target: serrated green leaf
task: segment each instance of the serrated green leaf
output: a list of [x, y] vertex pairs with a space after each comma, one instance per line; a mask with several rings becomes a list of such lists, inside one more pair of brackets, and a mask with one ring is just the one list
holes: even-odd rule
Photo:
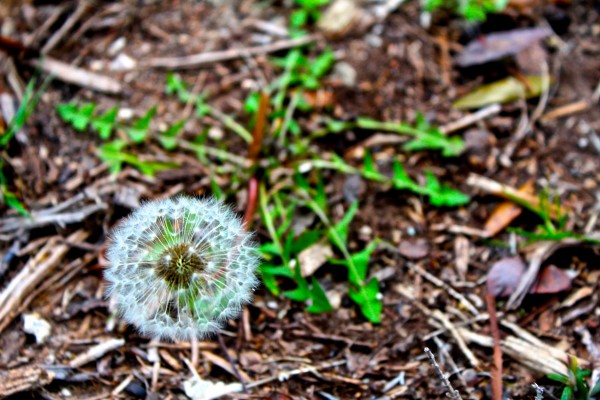
[[379, 290], [379, 284], [376, 278], [372, 278], [366, 285], [358, 290], [350, 287], [349, 294], [350, 298], [357, 304], [358, 304], [364, 316], [372, 323], [381, 323], [381, 315], [383, 308], [382, 301], [378, 298], [380, 297]]
[[[278, 283], [276, 277], [278, 275], [263, 271], [268, 266], [262, 265], [259, 269], [259, 273], [261, 274], [261, 278], [263, 282], [267, 288], [271, 293], [275, 295], [279, 295], [280, 291]], [[287, 267], [285, 268], [290, 270]]]
[[439, 207], [444, 206], [452, 207], [466, 204], [470, 201], [469, 196], [455, 189], [450, 188], [445, 185], [441, 185], [435, 176], [430, 171], [426, 171], [426, 183], [425, 188], [432, 204]]
[[62, 119], [72, 125], [75, 130], [80, 132], [85, 130], [90, 122], [96, 106], [94, 103], [85, 103], [79, 107], [74, 104], [70, 103], [68, 104], [62, 104], [57, 107], [57, 111]]
[[147, 138], [149, 129], [150, 123], [152, 119], [156, 113], [157, 108], [155, 106], [148, 110], [146, 114], [137, 120], [133, 125], [134, 126], [124, 128], [125, 131], [134, 143], [141, 143]]
[[315, 194], [313, 198], [319, 207], [324, 210], [327, 209], [327, 196], [325, 192], [325, 187], [323, 183], [322, 177], [319, 175], [317, 182], [317, 186], [316, 189]]
[[345, 250], [345, 245], [347, 241], [348, 231], [349, 226], [356, 213], [358, 209], [358, 202], [356, 201], [352, 203], [352, 204], [345, 215], [342, 220], [332, 227], [335, 233], [341, 242], [339, 244], [336, 237], [329, 232], [328, 235], [333, 244], [341, 250], [343, 246]]
[[364, 249], [356, 253], [350, 254], [351, 261], [355, 267], [351, 269], [350, 261], [343, 259], [331, 259], [330, 262], [334, 264], [347, 266], [348, 270], [348, 281], [357, 287], [362, 287], [366, 279], [369, 260], [372, 253], [375, 249], [378, 242], [373, 241]]
[[412, 180], [406, 172], [404, 167], [399, 160], [395, 159], [393, 165], [393, 187], [400, 190], [404, 189], [415, 190], [415, 188], [418, 188], [418, 184]]
[[464, 143], [462, 139], [458, 137], [447, 137], [440, 132], [431, 131], [426, 134], [420, 135], [409, 141], [403, 145], [403, 149], [409, 151], [432, 150], [441, 150], [443, 157], [452, 157], [460, 155], [464, 149]]
[[299, 267], [297, 267], [294, 272], [293, 279], [297, 286], [294, 290], [287, 291], [283, 292], [283, 295], [288, 298], [295, 301], [301, 302], [305, 301], [309, 299], [311, 294], [306, 279], [302, 277], [301, 272]]
[[153, 177], [158, 172], [169, 169], [177, 168], [178, 164], [174, 162], [166, 162], [144, 161], [139, 161], [135, 162], [128, 162], [137, 168], [141, 172], [145, 175]]
[[311, 277], [311, 281], [310, 298], [311, 302], [310, 306], [306, 308], [306, 311], [310, 313], [322, 313], [331, 311], [333, 308], [328, 300], [325, 292], [317, 281], [314, 276]]
[[290, 18], [289, 22], [291, 27], [299, 28], [305, 25], [307, 21], [308, 17], [308, 13], [303, 9], [298, 9], [300, 10], [295, 10], [290, 16]]
[[365, 151], [364, 159], [364, 163], [362, 173], [364, 177], [373, 181], [380, 182], [384, 182], [388, 179], [378, 171], [373, 160], [373, 158], [370, 151]]
[[169, 72], [166, 77], [166, 93], [170, 95], [176, 94], [180, 102], [186, 103], [190, 100], [191, 96], [187, 89], [187, 83], [183, 81], [179, 75]]
[[295, 238], [292, 244], [291, 250], [291, 254], [297, 255], [298, 254], [316, 243], [323, 237], [324, 233], [322, 230], [309, 230], [304, 232], [299, 236]]
[[177, 141], [176, 137], [183, 128], [187, 120], [183, 119], [169, 127], [164, 131], [160, 133], [158, 139], [164, 149], [169, 151], [174, 150], [177, 146]]
[[333, 65], [335, 61], [335, 57], [333, 52], [331, 48], [327, 47], [324, 52], [323, 52], [312, 61], [309, 65], [310, 71], [312, 76], [316, 78], [320, 78], [324, 75], [330, 70]]
[[279, 276], [286, 277], [292, 279], [294, 278], [294, 274], [292, 270], [286, 265], [273, 266], [271, 265], [261, 265], [260, 270], [261, 273], [275, 276]]
[[111, 134], [116, 122], [116, 118], [118, 113], [118, 107], [114, 106], [99, 117], [91, 119], [91, 125], [92, 129], [98, 132], [100, 139], [106, 140], [110, 138]]

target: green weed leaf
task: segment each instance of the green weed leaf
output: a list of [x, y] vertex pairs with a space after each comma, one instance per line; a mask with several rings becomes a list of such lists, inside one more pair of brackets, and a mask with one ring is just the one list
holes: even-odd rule
[[3, 201], [7, 206], [14, 209], [23, 216], [29, 217], [30, 215], [23, 204], [14, 193], [10, 191], [3, 184], [1, 189]]
[[364, 177], [370, 180], [377, 182], [384, 182], [388, 180], [385, 176], [380, 173], [377, 169], [370, 151], [365, 151], [363, 170], [362, 173]]
[[160, 132], [158, 140], [161, 144], [165, 150], [169, 150], [169, 151], [173, 150], [177, 147], [177, 143], [176, 136], [180, 133], [184, 126], [187, 120], [183, 119], [170, 126], [164, 131]]
[[57, 105], [57, 111], [62, 119], [66, 122], [71, 124], [75, 130], [81, 132], [86, 129], [92, 118], [96, 105], [93, 103], [85, 103], [79, 107], [75, 104], [70, 103], [66, 104]]
[[563, 390], [562, 394], [561, 395], [560, 400], [572, 400], [573, 398], [573, 388], [570, 386], [566, 386]]
[[366, 248], [359, 252], [350, 255], [351, 261], [354, 267], [352, 268], [349, 260], [341, 259], [333, 259], [329, 260], [334, 264], [343, 265], [348, 268], [348, 280], [354, 285], [358, 287], [363, 286], [367, 276], [368, 265], [370, 257], [377, 245], [377, 241], [372, 241]]
[[311, 76], [318, 79], [322, 77], [330, 70], [333, 65], [335, 61], [335, 57], [333, 52], [331, 48], [327, 47], [324, 52], [315, 58], [309, 65]]
[[445, 206], [452, 207], [463, 205], [468, 203], [469, 197], [465, 194], [455, 189], [450, 188], [445, 185], [440, 184], [436, 177], [429, 171], [426, 174], [426, 190], [432, 204], [439, 207]]
[[322, 313], [331, 311], [333, 308], [330, 303], [327, 297], [325, 292], [315, 278], [311, 276], [311, 281], [310, 298], [311, 302], [310, 306], [306, 308], [306, 311], [312, 313]]
[[303, 302], [309, 299], [311, 294], [306, 279], [302, 277], [301, 272], [299, 266], [295, 268], [293, 279], [297, 286], [294, 290], [283, 292], [284, 296], [298, 302]]
[[306, 24], [308, 19], [308, 15], [307, 11], [303, 9], [298, 9], [300, 10], [295, 10], [290, 16], [290, 21], [289, 19], [290, 26], [294, 28], [298, 28], [302, 27]]
[[150, 123], [155, 114], [157, 110], [156, 105], [146, 112], [146, 114], [137, 120], [133, 125], [134, 126], [124, 128], [125, 131], [134, 143], [141, 143], [147, 138], [149, 129]]
[[99, 137], [104, 140], [108, 140], [110, 137], [115, 125], [118, 112], [118, 107], [113, 107], [107, 111], [99, 117], [90, 119], [92, 129], [98, 132]]
[[547, 375], [547, 378], [556, 381], [565, 385], [568, 385], [570, 380], [569, 381], [569, 377], [566, 376], [561, 374], [553, 373], [551, 373]]
[[358, 202], [356, 201], [352, 203], [352, 204], [342, 220], [332, 227], [333, 232], [329, 232], [328, 235], [332, 243], [338, 247], [342, 251], [346, 249], [346, 245], [348, 234], [348, 229], [351, 222], [358, 209]]
[[380, 297], [378, 279], [373, 278], [360, 290], [355, 290], [354, 288], [350, 288], [349, 293], [350, 298], [356, 303], [358, 304], [364, 316], [372, 323], [381, 323], [381, 315], [383, 307]]

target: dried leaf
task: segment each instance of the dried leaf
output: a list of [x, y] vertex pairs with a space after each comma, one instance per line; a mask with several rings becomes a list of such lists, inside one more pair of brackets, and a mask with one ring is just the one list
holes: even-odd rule
[[[484, 226], [484, 231], [488, 233], [491, 238], [503, 230], [516, 218], [522, 213], [522, 207], [511, 201], [505, 201], [495, 208], [488, 218]], [[532, 194], [533, 190], [533, 185], [531, 181], [519, 188], [519, 193]]]
[[553, 294], [568, 290], [571, 288], [571, 279], [566, 272], [553, 265], [547, 265], [541, 272], [529, 293], [536, 294]]
[[404, 240], [399, 244], [399, 249], [400, 254], [407, 258], [412, 259], [420, 259], [425, 257], [429, 254], [430, 248], [428, 243], [426, 239], [421, 238], [414, 240]]
[[539, 96], [543, 88], [543, 79], [541, 76], [529, 75], [524, 78], [527, 83], [527, 85], [512, 76], [492, 83], [480, 86], [457, 100], [453, 103], [453, 107], [457, 109], [470, 109], [483, 107], [495, 103], [508, 103], [523, 98], [527, 99]]
[[305, 249], [298, 254], [298, 259], [302, 277], [306, 277], [310, 276], [330, 258], [334, 255], [331, 247], [327, 242], [321, 241]]
[[512, 56], [537, 43], [542, 39], [549, 36], [553, 33], [550, 28], [545, 27], [541, 28], [532, 28], [518, 29], [506, 32], [494, 33], [480, 37], [470, 42], [456, 60], [459, 66], [464, 67], [481, 64], [488, 62], [497, 60], [504, 57]]

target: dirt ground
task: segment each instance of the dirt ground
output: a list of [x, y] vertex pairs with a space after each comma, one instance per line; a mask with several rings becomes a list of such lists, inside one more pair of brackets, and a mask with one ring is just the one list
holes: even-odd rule
[[[326, 263], [314, 274], [328, 293], [341, 298], [330, 313], [306, 313], [306, 305], [272, 294], [262, 285], [239, 319], [230, 321], [220, 336], [193, 342], [153, 342], [117, 318], [104, 294], [105, 242], [112, 227], [144, 200], [184, 193], [210, 195], [212, 172], [192, 153], [164, 152], [154, 143], [138, 149], [145, 156], [180, 165], [148, 177], [129, 165], [113, 175], [95, 153], [103, 141], [91, 132], [77, 132], [60, 118], [55, 107], [64, 102], [93, 102], [104, 111], [117, 104], [138, 117], [156, 105], [155, 125], [176, 123], [189, 109], [165, 93], [165, 77], [170, 70], [210, 95], [208, 104], [244, 124], [251, 124], [242, 104], [250, 91], [262, 81], [273, 82], [281, 72], [269, 59], [290, 49], [248, 55], [248, 49], [288, 40], [286, 29], [292, 1], [106, 1], [4, 2], [0, 56], [3, 116], [7, 100], [19, 104], [15, 87], [25, 88], [42, 54], [83, 71], [111, 78], [119, 87], [114, 91], [93, 75], [91, 84], [73, 83], [58, 72], [23, 128], [2, 152], [8, 185], [34, 217], [29, 221], [3, 205], [0, 216], [0, 394], [16, 399], [186, 398], [184, 384], [197, 374], [201, 379], [226, 384], [244, 381], [245, 388], [228, 398], [311, 399], [443, 399], [447, 390], [423, 349], [428, 346], [462, 398], [491, 399], [494, 370], [501, 355], [503, 398], [534, 399], [534, 382], [545, 389], [544, 398], [560, 398], [561, 387], [544, 375], [565, 370], [571, 355], [598, 380], [600, 369], [599, 247], [573, 237], [550, 241], [538, 240], [526, 247], [522, 236], [505, 229], [486, 235], [485, 224], [506, 199], [484, 184], [485, 177], [514, 189], [529, 185], [534, 199], [547, 186], [557, 193], [566, 216], [565, 229], [592, 237], [598, 231], [600, 158], [600, 9], [598, 1], [520, 1], [481, 24], [470, 25], [446, 11], [434, 14], [429, 26], [424, 26], [419, 2], [411, 1], [385, 9], [392, 1], [357, 1], [355, 20], [345, 29], [331, 34], [315, 23], [307, 28], [315, 37], [307, 54], [318, 54], [329, 46], [347, 74], [335, 70], [326, 75], [318, 92], [326, 97], [326, 106], [315, 108], [299, 119], [310, 130], [321, 112], [347, 122], [363, 115], [380, 121], [414, 122], [419, 111], [433, 124], [444, 128], [476, 111], [455, 110], [451, 103], [474, 88], [508, 76], [522, 77], [541, 71], [551, 78], [550, 89], [540, 97], [503, 104], [500, 110], [451, 133], [464, 138], [467, 148], [460, 156], [447, 158], [434, 151], [407, 152], [389, 138], [370, 144], [377, 132], [355, 129], [318, 138], [311, 146], [320, 154], [336, 153], [358, 168], [357, 152], [368, 147], [384, 173], [389, 172], [392, 158], [398, 156], [411, 176], [421, 179], [427, 169], [445, 183], [471, 196], [468, 204], [458, 207], [435, 207], [423, 196], [331, 170], [322, 172], [332, 220], [339, 221], [355, 197], [360, 208], [350, 227], [348, 248], [356, 252], [378, 237], [394, 245], [377, 247], [369, 262], [369, 276], [377, 276], [384, 305], [380, 324], [370, 324], [347, 294], [347, 280], [338, 265]], [[507, 307], [507, 297], [490, 298], [485, 286], [491, 266], [515, 256], [563, 271], [556, 279], [569, 277], [568, 287], [529, 294], [514, 307]], [[549, 25], [554, 32], [537, 50], [462, 69], [455, 60], [469, 42], [489, 33]], [[229, 152], [246, 158], [248, 145], [215, 118], [189, 120], [183, 133], [190, 137], [213, 124], [209, 137]], [[237, 56], [185, 68], [152, 66], [155, 59], [213, 52], [232, 49]], [[241, 216], [248, 205], [247, 177], [223, 173], [217, 182]], [[533, 212], [510, 204], [522, 211], [509, 225], [532, 232], [541, 221]], [[25, 315], [51, 327], [42, 344], [24, 328]], [[270, 234], [255, 211], [252, 221], [258, 242], [267, 242]], [[133, 60], [134, 69], [120, 67]]]

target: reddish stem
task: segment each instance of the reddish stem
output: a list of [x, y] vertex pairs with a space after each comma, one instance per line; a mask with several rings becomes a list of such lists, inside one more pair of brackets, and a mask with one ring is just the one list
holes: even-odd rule
[[494, 364], [491, 370], [491, 382], [492, 400], [502, 400], [502, 394], [503, 390], [502, 383], [502, 372], [503, 368], [502, 353], [500, 342], [500, 334], [499, 330], [495, 303], [496, 299], [488, 292], [486, 292], [486, 305], [489, 316], [490, 327], [493, 340], [493, 360]]

